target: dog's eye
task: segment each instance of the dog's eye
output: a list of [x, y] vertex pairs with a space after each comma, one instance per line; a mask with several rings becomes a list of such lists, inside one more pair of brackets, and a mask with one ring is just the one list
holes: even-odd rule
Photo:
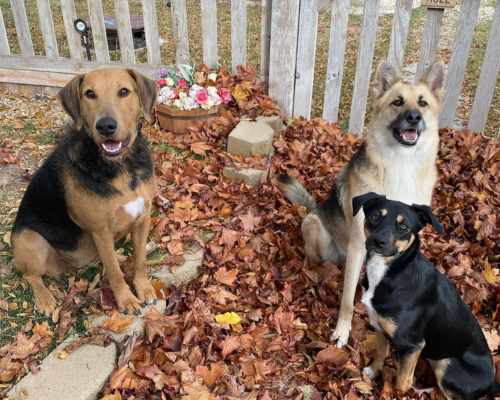
[[94, 92], [92, 90], [88, 90], [85, 92], [85, 96], [90, 99], [92, 99], [96, 97]]
[[404, 230], [406, 230], [408, 227], [408, 225], [403, 223], [401, 225], [400, 223], [400, 228]]
[[403, 105], [404, 104], [402, 100], [400, 99], [398, 99], [396, 100], [390, 104], [398, 107], [399, 107]]
[[373, 214], [371, 218], [375, 221], [377, 221], [379, 219], [379, 215], [377, 214]]
[[422, 100], [419, 101], [419, 106], [422, 107], [426, 107], [428, 104], [426, 101]]
[[124, 97], [128, 95], [131, 92], [128, 89], [124, 88], [122, 88], [119, 93], [120, 97]]

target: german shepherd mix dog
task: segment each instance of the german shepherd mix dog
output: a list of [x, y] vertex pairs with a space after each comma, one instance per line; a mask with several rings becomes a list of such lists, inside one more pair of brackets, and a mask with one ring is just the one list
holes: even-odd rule
[[373, 363], [364, 370], [374, 380], [383, 369], [384, 361], [389, 353], [388, 340], [393, 342], [397, 349], [398, 367], [396, 389], [405, 392], [412, 387], [414, 371], [419, 356], [429, 359], [436, 375], [438, 385], [448, 399], [472, 400], [500, 392], [500, 384], [495, 382], [492, 359], [486, 339], [476, 319], [446, 276], [440, 273], [420, 251], [419, 232], [429, 223], [440, 235], [445, 232], [428, 205], [407, 205], [370, 192], [353, 198], [353, 216], [363, 208], [365, 219], [364, 227], [367, 253], [366, 273], [362, 282], [363, 290], [362, 301], [365, 305], [376, 334], [376, 354]]
[[444, 82], [444, 65], [441, 61], [433, 63], [418, 85], [406, 84], [399, 80], [394, 69], [386, 60], [379, 63], [376, 73], [374, 92], [374, 113], [365, 143], [341, 171], [332, 188], [329, 198], [318, 206], [303, 186], [295, 179], [287, 175], [280, 175], [276, 178], [283, 193], [291, 202], [297, 202], [306, 207], [308, 213], [302, 224], [306, 256], [313, 262], [320, 264], [328, 260], [346, 265], [342, 302], [336, 329], [332, 335], [332, 340], [338, 339], [337, 346], [342, 347], [347, 343], [351, 327], [355, 291], [365, 254], [363, 224], [364, 217], [362, 212], [353, 218], [352, 207], [352, 198], [368, 192], [375, 192], [405, 203], [430, 204], [432, 192], [437, 177], [436, 160], [438, 148], [438, 117]]
[[[56, 309], [56, 299], [42, 282], [42, 274], [55, 275], [84, 266], [100, 256], [115, 296], [120, 312], [139, 313], [142, 303], [156, 301], [155, 291], [149, 282], [146, 271], [146, 245], [150, 224], [150, 211], [155, 189], [155, 177], [147, 140], [142, 134], [138, 122], [141, 105], [146, 118], [150, 119], [156, 102], [159, 88], [157, 84], [132, 70], [118, 69], [100, 69], [74, 78], [57, 94], [61, 105], [74, 121], [68, 128], [60, 143], [32, 179], [22, 200], [12, 232], [14, 263], [32, 287], [37, 309], [48, 316]], [[119, 265], [126, 257], [115, 254], [114, 241], [131, 232], [134, 251], [134, 284], [137, 297], [130, 291]]]

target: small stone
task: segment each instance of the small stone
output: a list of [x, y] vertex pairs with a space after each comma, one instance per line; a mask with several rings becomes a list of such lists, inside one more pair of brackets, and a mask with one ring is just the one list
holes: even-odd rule
[[260, 123], [264, 123], [268, 125], [273, 129], [275, 133], [278, 133], [282, 131], [283, 124], [283, 120], [281, 116], [276, 115], [264, 116], [261, 115], [256, 118], [256, 122]]
[[254, 153], [262, 157], [267, 156], [272, 154], [274, 150], [273, 146], [274, 130], [268, 124], [250, 121], [240, 121], [234, 130], [230, 134], [228, 140], [228, 152], [234, 155], [242, 155], [245, 157], [250, 157], [252, 153]]
[[258, 187], [259, 183], [262, 179], [267, 179], [269, 171], [269, 168], [264, 169], [264, 170], [248, 168], [237, 171], [235, 167], [224, 167], [223, 174], [234, 181], [241, 182], [245, 181], [250, 186], [254, 187]]

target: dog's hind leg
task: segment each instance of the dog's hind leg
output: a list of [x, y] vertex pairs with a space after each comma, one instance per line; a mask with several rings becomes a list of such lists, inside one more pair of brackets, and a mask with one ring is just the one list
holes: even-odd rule
[[42, 275], [58, 275], [65, 271], [65, 266], [59, 255], [53, 247], [38, 233], [27, 228], [19, 233], [15, 233], [12, 238], [14, 262], [18, 270], [22, 273], [24, 278], [30, 285], [34, 294], [35, 308], [41, 313], [49, 316], [55, 311], [56, 305], [56, 300], [52, 294], [43, 283]]

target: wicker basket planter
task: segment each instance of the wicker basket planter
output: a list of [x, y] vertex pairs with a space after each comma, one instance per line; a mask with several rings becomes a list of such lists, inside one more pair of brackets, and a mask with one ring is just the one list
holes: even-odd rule
[[182, 134], [187, 132], [187, 128], [195, 123], [195, 121], [200, 120], [204, 121], [207, 126], [210, 126], [212, 122], [217, 116], [221, 105], [211, 107], [210, 109], [206, 110], [202, 108], [198, 108], [191, 110], [183, 110], [176, 108], [172, 108], [163, 104], [157, 104], [156, 108], [156, 112], [158, 119], [161, 128], [178, 134]]

